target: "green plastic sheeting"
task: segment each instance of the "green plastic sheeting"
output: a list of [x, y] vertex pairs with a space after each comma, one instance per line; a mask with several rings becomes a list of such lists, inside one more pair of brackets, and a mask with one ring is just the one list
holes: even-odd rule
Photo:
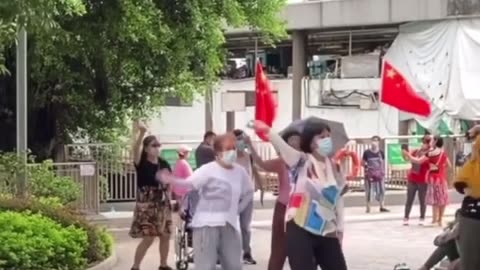
[[[393, 143], [395, 144], [389, 144], [387, 145], [388, 149], [388, 153], [387, 151], [389, 165], [405, 165], [410, 164], [404, 160], [402, 154], [401, 144], [397, 143]], [[416, 149], [420, 148], [421, 144], [419, 143], [410, 143], [409, 145], [409, 149]]]

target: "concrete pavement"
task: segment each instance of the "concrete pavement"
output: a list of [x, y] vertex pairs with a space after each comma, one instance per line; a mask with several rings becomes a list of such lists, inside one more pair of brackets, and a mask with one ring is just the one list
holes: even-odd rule
[[[414, 269], [420, 266], [434, 248], [433, 243], [434, 236], [442, 231], [437, 227], [422, 227], [417, 225], [418, 208], [416, 205], [412, 212], [412, 221], [409, 227], [402, 226], [403, 207], [392, 205], [390, 213], [377, 213], [365, 214], [363, 207], [346, 208], [346, 225], [344, 243], [345, 256], [350, 270], [391, 270], [396, 263], [406, 262]], [[244, 266], [245, 270], [266, 270], [270, 249], [271, 232], [270, 225], [272, 213], [272, 209], [256, 210], [252, 227], [253, 233], [252, 246], [258, 265], [254, 266]], [[117, 266], [114, 270], [128, 270], [131, 265], [136, 245], [139, 241], [131, 239], [127, 236], [128, 227], [118, 227], [110, 227], [117, 240], [117, 249], [119, 260]], [[159, 261], [158, 248], [158, 241], [149, 250], [142, 266], [142, 270], [153, 270], [158, 268]], [[454, 213], [459, 205], [455, 204], [448, 207], [446, 221], [451, 220]], [[173, 251], [170, 257], [171, 266], [175, 266]], [[288, 270], [288, 265], [283, 269]]]

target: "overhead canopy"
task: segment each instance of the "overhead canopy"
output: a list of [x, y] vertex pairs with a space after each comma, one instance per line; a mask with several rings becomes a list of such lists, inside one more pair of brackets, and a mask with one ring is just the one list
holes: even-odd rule
[[400, 32], [385, 57], [399, 68], [415, 90], [422, 93], [432, 104], [432, 115], [427, 119], [415, 117], [421, 124], [428, 128], [437, 127], [442, 119], [449, 118], [456, 118], [474, 120], [480, 120], [480, 18], [471, 19], [455, 19], [432, 22], [409, 23], [400, 27]]

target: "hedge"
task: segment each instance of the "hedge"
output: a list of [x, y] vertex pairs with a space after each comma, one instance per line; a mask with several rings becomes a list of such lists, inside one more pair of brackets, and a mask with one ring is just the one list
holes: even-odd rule
[[72, 210], [62, 208], [54, 207], [50, 205], [44, 204], [34, 200], [24, 200], [13, 198], [2, 198], [0, 195], [0, 211], [6, 211], [25, 212], [35, 214], [40, 214], [51, 219], [66, 228], [71, 227], [77, 228], [86, 232], [88, 245], [83, 255], [86, 259], [88, 264], [93, 264], [104, 260], [112, 254], [113, 244], [113, 240], [110, 234], [104, 229], [88, 223], [83, 216], [76, 213]]
[[40, 214], [33, 214], [29, 212], [21, 212], [6, 211], [0, 213], [0, 254], [1, 261], [0, 264], [0, 269], [45, 270], [54, 270], [58, 269], [71, 270], [78, 270], [85, 269], [87, 264], [87, 260], [84, 256], [88, 246], [87, 235], [85, 230], [71, 226], [65, 227], [51, 219]]

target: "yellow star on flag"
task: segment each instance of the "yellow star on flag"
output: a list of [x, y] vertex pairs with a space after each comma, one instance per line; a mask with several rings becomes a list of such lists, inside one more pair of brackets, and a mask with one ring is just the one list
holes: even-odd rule
[[387, 72], [386, 76], [391, 79], [392, 79], [396, 76], [396, 72], [394, 70], [390, 69], [387, 71]]

